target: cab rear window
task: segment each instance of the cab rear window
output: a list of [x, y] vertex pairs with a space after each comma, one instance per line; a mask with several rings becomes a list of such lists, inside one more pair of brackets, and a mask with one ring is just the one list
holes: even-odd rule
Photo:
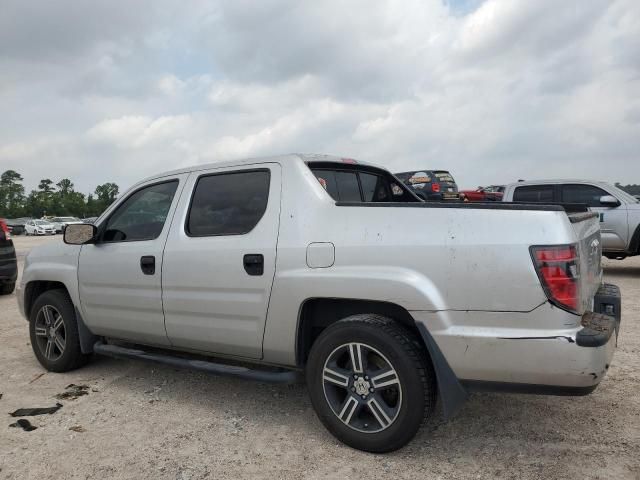
[[320, 168], [310, 168], [322, 186], [334, 200], [344, 202], [412, 202], [419, 201], [395, 182], [391, 181], [392, 176], [385, 177], [379, 174], [367, 171]]

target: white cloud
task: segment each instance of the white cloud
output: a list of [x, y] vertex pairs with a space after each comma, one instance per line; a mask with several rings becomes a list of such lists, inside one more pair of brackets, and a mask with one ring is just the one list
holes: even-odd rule
[[188, 9], [173, 0], [163, 0], [132, 8], [128, 3], [101, 2], [93, 9], [79, 8], [70, 16], [57, 6], [36, 12], [24, 2], [10, 2], [0, 19], [0, 138], [0, 169], [17, 168], [33, 186], [41, 176], [73, 176], [77, 187], [88, 190], [105, 181], [116, 181], [125, 186], [146, 175], [189, 163], [298, 151], [340, 154], [382, 164], [394, 170], [429, 167], [450, 169], [462, 186], [511, 181], [520, 178], [587, 175], [608, 180], [640, 181], [640, 35], [640, 5], [634, 0], [555, 2], [548, 0], [486, 0], [464, 16], [440, 0], [313, 2], [223, 0], [193, 2]]

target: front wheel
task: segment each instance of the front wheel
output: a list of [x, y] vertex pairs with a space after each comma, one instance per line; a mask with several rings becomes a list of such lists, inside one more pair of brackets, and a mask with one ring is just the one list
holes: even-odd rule
[[55, 372], [64, 372], [75, 369], [85, 364], [89, 356], [82, 354], [79, 337], [74, 307], [66, 291], [62, 290], [51, 290], [43, 293], [35, 301], [30, 313], [30, 336], [32, 348], [37, 359], [47, 370]]
[[310, 353], [307, 369], [307, 382], [313, 406], [325, 427], [337, 438], [353, 448], [376, 453], [388, 452], [401, 448], [414, 437], [423, 421], [432, 413], [436, 398], [435, 378], [431, 364], [423, 348], [415, 335], [391, 319], [377, 315], [367, 314], [348, 317], [328, 327], [315, 342]]

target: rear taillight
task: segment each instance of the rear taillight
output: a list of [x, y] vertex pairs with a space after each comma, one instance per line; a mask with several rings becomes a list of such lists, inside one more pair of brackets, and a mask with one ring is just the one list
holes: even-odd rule
[[440, 192], [440, 184], [438, 183], [432, 183], [432, 191], [436, 193]]
[[559, 246], [532, 246], [530, 249], [535, 268], [545, 292], [551, 302], [562, 308], [577, 313], [579, 300], [579, 255], [577, 249], [574, 245], [561, 245]]
[[0, 229], [3, 233], [4, 231], [4, 237], [8, 240], [11, 238], [10, 231], [7, 225], [4, 221], [0, 220]]

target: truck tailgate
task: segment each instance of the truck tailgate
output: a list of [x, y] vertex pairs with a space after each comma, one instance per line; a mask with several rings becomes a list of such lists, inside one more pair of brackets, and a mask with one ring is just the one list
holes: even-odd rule
[[601, 263], [602, 253], [602, 249], [599, 220], [598, 214], [594, 212], [587, 212], [583, 213], [576, 213], [568, 215], [577, 239], [577, 243], [580, 259], [579, 267], [580, 307], [579, 314], [593, 309], [593, 300], [595, 295], [602, 283], [602, 268]]

